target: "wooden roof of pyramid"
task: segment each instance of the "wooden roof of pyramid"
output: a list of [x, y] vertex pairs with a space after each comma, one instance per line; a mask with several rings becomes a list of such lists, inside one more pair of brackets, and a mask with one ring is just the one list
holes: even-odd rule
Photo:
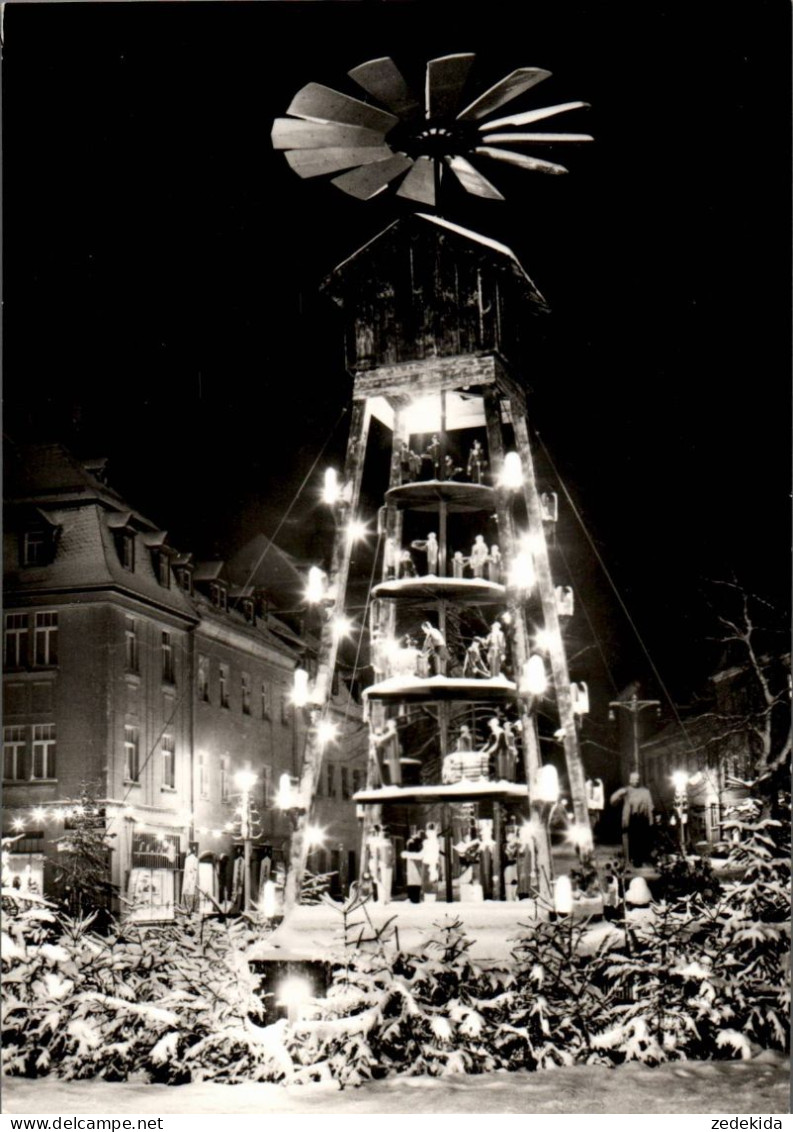
[[496, 353], [507, 360], [519, 362], [532, 335], [531, 316], [548, 312], [547, 303], [513, 252], [505, 245], [435, 215], [415, 213], [395, 221], [336, 267], [322, 286], [344, 312], [347, 364], [351, 372], [432, 357]]

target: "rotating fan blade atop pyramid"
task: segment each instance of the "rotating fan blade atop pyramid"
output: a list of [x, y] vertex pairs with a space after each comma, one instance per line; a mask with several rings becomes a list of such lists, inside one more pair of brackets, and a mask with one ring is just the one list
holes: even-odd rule
[[295, 95], [284, 117], [276, 119], [272, 131], [273, 148], [284, 151], [290, 167], [303, 178], [333, 174], [332, 183], [357, 199], [369, 200], [394, 185], [398, 196], [435, 207], [442, 173], [448, 171], [468, 193], [484, 199], [504, 200], [500, 190], [476, 167], [481, 163], [505, 163], [528, 170], [556, 174], [568, 172], [563, 165], [524, 153], [520, 147], [593, 141], [589, 134], [548, 132], [525, 132], [524, 128], [566, 112], [589, 107], [587, 103], [578, 101], [542, 107], [493, 119], [489, 117], [551, 75], [544, 69], [525, 67], [514, 70], [459, 110], [475, 55], [455, 54], [433, 59], [427, 62], [423, 100], [411, 89], [391, 57], [369, 60], [347, 74], [378, 106], [311, 82]]

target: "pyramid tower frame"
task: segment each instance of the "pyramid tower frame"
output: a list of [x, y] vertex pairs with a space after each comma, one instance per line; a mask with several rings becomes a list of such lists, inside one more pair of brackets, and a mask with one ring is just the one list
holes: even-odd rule
[[[438, 431], [443, 457], [446, 433], [456, 428], [485, 427], [494, 488], [483, 488], [494, 506], [507, 581], [502, 599], [510, 616], [512, 664], [516, 673], [522, 672], [532, 653], [525, 594], [510, 581], [518, 551], [511, 489], [499, 483], [506, 453], [505, 426], [511, 425], [524, 477], [519, 492], [524, 505], [558, 716], [581, 859], [591, 861], [593, 850], [576, 717], [530, 436], [526, 393], [514, 374], [523, 368], [504, 355], [517, 353], [510, 318], [546, 310], [545, 302], [509, 248], [434, 216], [417, 214], [394, 223], [337, 267], [324, 286], [346, 314], [347, 367], [353, 376], [352, 411], [341, 495], [335, 506], [336, 529], [312, 701], [315, 722], [320, 719], [329, 696], [338, 645], [333, 625], [344, 612], [352, 549], [348, 523], [358, 515], [367, 441], [373, 416], [391, 429], [392, 445], [384, 527], [385, 538], [400, 546], [405, 488], [401, 481], [400, 442], [417, 432]], [[312, 800], [318, 788], [323, 756], [321, 734], [315, 726], [308, 732], [285, 893], [286, 912], [297, 902], [308, 850], [306, 834]], [[512, 698], [522, 724], [526, 797], [531, 813], [543, 818], [537, 779], [542, 764], [536, 721], [537, 698], [517, 685]], [[553, 883], [547, 830], [536, 846], [538, 882], [543, 895], [550, 898]], [[373, 605], [373, 627], [381, 634], [393, 636], [398, 597]], [[445, 503], [440, 503], [440, 575], [446, 575]], [[381, 814], [376, 803], [365, 806], [363, 846]], [[416, 413], [425, 412], [429, 404], [437, 414], [437, 427], [416, 429]], [[460, 496], [464, 485], [435, 480], [437, 497]], [[383, 722], [376, 685], [367, 699], [371, 722]], [[370, 798], [376, 771], [375, 749], [371, 744], [367, 788]], [[442, 754], [448, 750], [448, 723], [440, 710]], [[443, 582], [435, 581], [442, 610]], [[381, 578], [389, 576], [384, 554]], [[410, 279], [403, 275], [408, 253]], [[447, 283], [454, 276], [454, 294]]]

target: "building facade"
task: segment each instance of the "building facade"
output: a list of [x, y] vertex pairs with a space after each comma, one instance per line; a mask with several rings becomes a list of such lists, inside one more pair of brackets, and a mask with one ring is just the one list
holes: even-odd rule
[[[720, 841], [725, 835], [724, 821], [729, 819], [729, 810], [747, 797], [745, 782], [755, 779], [772, 761], [775, 754], [783, 749], [790, 728], [790, 653], [725, 665], [710, 678], [709, 686], [697, 709], [680, 722], [670, 722], [651, 738], [641, 744], [641, 760], [645, 781], [658, 805], [677, 821], [684, 819], [688, 844]], [[675, 775], [683, 785], [675, 793]]]
[[[264, 856], [276, 867], [287, 851], [291, 821], [274, 806], [279, 778], [298, 774], [308, 720], [290, 704], [293, 673], [305, 654], [299, 636], [268, 613], [262, 592], [232, 585], [222, 562], [202, 563], [170, 546], [165, 532], [128, 506], [105, 481], [103, 462], [80, 463], [59, 445], [20, 449], [8, 445], [4, 537], [4, 835], [15, 837], [9, 867], [21, 883], [52, 893], [57, 887], [57, 855], [78, 806], [90, 799], [110, 838], [110, 874], [119, 894], [119, 910], [147, 920], [170, 916], [180, 895], [184, 858], [191, 846], [205, 866], [202, 884], [218, 900], [241, 899], [233, 859], [241, 854], [238, 772], [247, 768], [257, 776], [250, 797], [254, 817], [251, 892], [256, 897]], [[356, 851], [354, 806], [342, 789], [333, 798], [334, 820], [348, 856]]]

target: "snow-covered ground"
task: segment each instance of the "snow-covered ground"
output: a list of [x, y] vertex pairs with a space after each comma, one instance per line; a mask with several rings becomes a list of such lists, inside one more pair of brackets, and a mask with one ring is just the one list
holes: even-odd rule
[[7, 1114], [91, 1114], [95, 1115], [217, 1113], [225, 1114], [288, 1113], [312, 1114], [429, 1113], [595, 1114], [600, 1113], [653, 1113], [774, 1114], [790, 1112], [789, 1066], [783, 1058], [766, 1054], [755, 1060], [739, 1062], [679, 1062], [654, 1068], [633, 1064], [613, 1069], [582, 1066], [531, 1073], [498, 1071], [484, 1076], [439, 1078], [401, 1077], [340, 1091], [332, 1085], [284, 1086], [250, 1083], [234, 1086], [206, 1083], [171, 1087], [141, 1083], [64, 1082], [55, 1078], [32, 1080], [3, 1078], [2, 1111]]
[[[459, 921], [471, 942], [468, 954], [477, 961], [508, 962], [523, 925], [530, 924], [535, 909], [532, 902], [485, 901], [473, 903], [424, 902], [416, 905], [406, 901], [395, 901], [384, 905], [373, 902], [366, 904], [366, 917], [361, 909], [351, 917], [354, 924], [384, 928], [390, 920], [397, 933], [393, 937], [393, 946], [412, 953], [420, 952], [430, 937], [437, 937], [439, 927]], [[271, 936], [264, 938], [246, 953], [249, 960], [305, 960], [318, 962], [327, 959], [329, 945], [339, 941], [342, 921], [340, 904], [328, 903], [296, 906]], [[615, 945], [623, 940], [623, 933], [609, 923], [600, 922], [590, 927], [580, 950], [585, 953], [594, 952], [604, 939], [611, 939]], [[582, 916], [595, 910], [591, 901], [581, 908]], [[631, 913], [629, 919], [635, 923], [643, 913]]]

